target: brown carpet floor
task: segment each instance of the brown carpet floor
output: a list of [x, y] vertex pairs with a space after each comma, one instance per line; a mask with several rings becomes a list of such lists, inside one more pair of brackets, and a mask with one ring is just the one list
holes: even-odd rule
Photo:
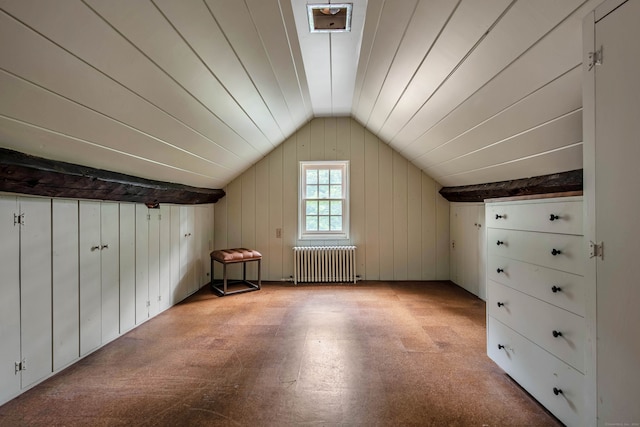
[[218, 298], [206, 288], [0, 408], [0, 425], [93, 426], [129, 425], [242, 426], [334, 425], [355, 426], [557, 426], [558, 422], [486, 357], [485, 303], [449, 282], [361, 282], [356, 285], [317, 286], [266, 283], [260, 291]]

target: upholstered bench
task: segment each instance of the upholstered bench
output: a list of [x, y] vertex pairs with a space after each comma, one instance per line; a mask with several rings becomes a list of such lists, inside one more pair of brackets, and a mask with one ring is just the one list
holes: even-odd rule
[[[210, 253], [211, 263], [211, 289], [221, 296], [238, 293], [247, 292], [261, 289], [261, 261], [262, 255], [257, 251], [244, 248], [236, 248], [232, 249], [216, 250]], [[243, 263], [243, 276], [242, 280], [237, 280], [229, 281], [227, 273], [227, 266], [234, 263]], [[257, 262], [258, 272], [257, 284], [246, 280], [246, 266], [247, 262], [253, 262]], [[222, 281], [214, 281], [214, 261], [220, 262], [223, 266], [223, 277]], [[228, 284], [242, 283], [247, 287], [236, 290], [228, 291]]]

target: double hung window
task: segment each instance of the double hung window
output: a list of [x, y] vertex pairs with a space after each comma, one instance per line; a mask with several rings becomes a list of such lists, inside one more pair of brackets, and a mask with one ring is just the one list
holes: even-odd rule
[[300, 204], [299, 209], [299, 239], [347, 239], [349, 235], [349, 225], [348, 172], [349, 161], [320, 161], [308, 162], [300, 162], [299, 195]]

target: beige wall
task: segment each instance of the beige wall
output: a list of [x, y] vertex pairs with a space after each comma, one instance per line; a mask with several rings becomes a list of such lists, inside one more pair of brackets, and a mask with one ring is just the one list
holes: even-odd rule
[[[317, 118], [308, 123], [265, 157], [234, 180], [225, 189], [227, 195], [215, 204], [215, 249], [247, 246], [263, 253], [263, 280], [280, 280], [293, 274], [292, 246], [316, 244], [352, 244], [357, 246], [357, 274], [364, 280], [438, 280], [449, 279], [449, 203], [438, 194], [441, 186], [351, 118]], [[351, 203], [350, 240], [310, 242], [297, 240], [298, 162], [302, 160], [350, 160], [350, 183]], [[282, 238], [275, 237], [277, 228], [282, 228]], [[214, 274], [220, 278], [220, 267]]]

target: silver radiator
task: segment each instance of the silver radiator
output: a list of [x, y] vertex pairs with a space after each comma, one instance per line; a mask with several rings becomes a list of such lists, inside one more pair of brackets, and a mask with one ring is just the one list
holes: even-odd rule
[[355, 254], [356, 246], [305, 246], [301, 247], [293, 247], [294, 261], [294, 283], [303, 282], [351, 282], [356, 283], [355, 260]]

